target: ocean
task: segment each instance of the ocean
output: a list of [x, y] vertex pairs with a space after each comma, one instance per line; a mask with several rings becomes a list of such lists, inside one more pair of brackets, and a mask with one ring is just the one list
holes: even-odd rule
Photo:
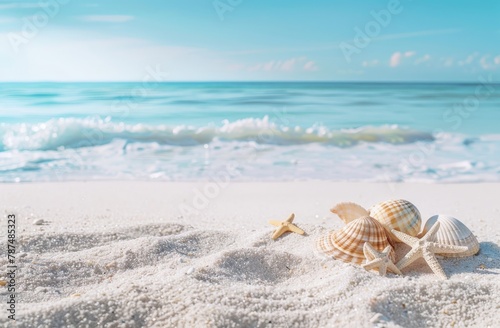
[[374, 83], [283, 82], [221, 83], [140, 83], [0, 83], [0, 182], [115, 180], [193, 181], [228, 178], [239, 181], [282, 181], [305, 180], [356, 181], [485, 182], [500, 181], [500, 84]]

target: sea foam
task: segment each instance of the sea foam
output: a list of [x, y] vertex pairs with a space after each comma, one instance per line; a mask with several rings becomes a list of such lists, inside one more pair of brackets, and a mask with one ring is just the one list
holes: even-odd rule
[[434, 141], [432, 133], [402, 128], [396, 125], [374, 126], [368, 126], [355, 129], [332, 130], [320, 125], [306, 127], [281, 125], [271, 121], [267, 115], [262, 118], [247, 118], [231, 122], [226, 120], [219, 125], [212, 124], [198, 127], [187, 125], [172, 126], [161, 124], [156, 125], [146, 124], [129, 124], [98, 118], [60, 118], [41, 123], [34, 123], [0, 124], [0, 150], [57, 150], [61, 148], [76, 148], [96, 146], [108, 144], [117, 139], [121, 139], [128, 142], [155, 143], [166, 145], [183, 146], [190, 146], [210, 143], [215, 140], [226, 141], [253, 141], [260, 144], [285, 145], [291, 145], [315, 143], [343, 147], [353, 146], [361, 142], [370, 143], [378, 143], [403, 144], [421, 141]]

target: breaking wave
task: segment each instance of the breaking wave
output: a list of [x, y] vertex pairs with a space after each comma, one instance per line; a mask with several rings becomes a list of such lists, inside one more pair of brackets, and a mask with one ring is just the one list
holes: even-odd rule
[[341, 130], [332, 130], [320, 125], [315, 125], [307, 128], [276, 124], [266, 116], [262, 118], [247, 118], [232, 122], [224, 121], [220, 126], [210, 125], [199, 127], [183, 125], [175, 126], [139, 124], [128, 124], [121, 122], [114, 122], [110, 119], [92, 118], [79, 119], [75, 118], [63, 118], [53, 119], [43, 123], [34, 123], [0, 124], [0, 150], [57, 150], [63, 148], [78, 148], [105, 145], [117, 140], [124, 140], [131, 143], [138, 142], [144, 143], [151, 142], [163, 145], [190, 146], [209, 143], [215, 140], [222, 141], [253, 141], [260, 144], [285, 145], [292, 145], [316, 143], [341, 147], [349, 147], [361, 143], [375, 143], [406, 144], [421, 141], [433, 141], [435, 137], [430, 133], [402, 128], [396, 125], [375, 127], [368, 126], [355, 129]]

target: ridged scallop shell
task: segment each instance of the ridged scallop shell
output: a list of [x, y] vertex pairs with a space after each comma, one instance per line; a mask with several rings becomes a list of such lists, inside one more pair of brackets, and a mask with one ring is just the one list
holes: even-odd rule
[[477, 238], [472, 233], [463, 223], [454, 217], [443, 215], [435, 215], [428, 219], [420, 235], [424, 235], [436, 222], [440, 222], [440, 226], [436, 234], [436, 242], [450, 245], [461, 246], [468, 246], [468, 251], [461, 253], [453, 253], [439, 254], [448, 257], [462, 257], [471, 256], [477, 253], [480, 248]]
[[[377, 221], [371, 217], [367, 216], [352, 221], [339, 230], [331, 232], [326, 235], [319, 238], [316, 245], [318, 251], [328, 256], [332, 256], [336, 259], [349, 263], [354, 263], [360, 265], [365, 261], [363, 249], [364, 244], [368, 242], [377, 250], [381, 252], [389, 245], [392, 247], [387, 237], [384, 227]], [[392, 260], [395, 261], [395, 254], [393, 248], [390, 254]]]
[[370, 216], [374, 218], [381, 223], [385, 227], [389, 237], [394, 241], [401, 241], [390, 232], [392, 228], [412, 236], [417, 236], [420, 231], [422, 221], [420, 213], [415, 205], [405, 200], [390, 200], [378, 204], [374, 206], [369, 210]]
[[369, 216], [369, 214], [367, 210], [361, 206], [355, 203], [349, 202], [343, 202], [338, 204], [329, 211], [339, 216], [346, 224], [354, 220], [362, 217]]

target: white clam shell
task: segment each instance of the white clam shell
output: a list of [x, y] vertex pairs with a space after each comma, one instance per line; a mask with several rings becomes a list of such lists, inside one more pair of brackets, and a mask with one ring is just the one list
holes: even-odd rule
[[477, 239], [467, 227], [460, 221], [454, 217], [443, 215], [435, 215], [428, 219], [422, 231], [419, 235], [420, 236], [424, 235], [438, 220], [440, 223], [440, 227], [436, 234], [436, 242], [450, 245], [461, 246], [468, 246], [468, 251], [461, 253], [455, 253], [441, 254], [439, 255], [450, 257], [462, 257], [471, 256], [477, 253], [480, 247]]

